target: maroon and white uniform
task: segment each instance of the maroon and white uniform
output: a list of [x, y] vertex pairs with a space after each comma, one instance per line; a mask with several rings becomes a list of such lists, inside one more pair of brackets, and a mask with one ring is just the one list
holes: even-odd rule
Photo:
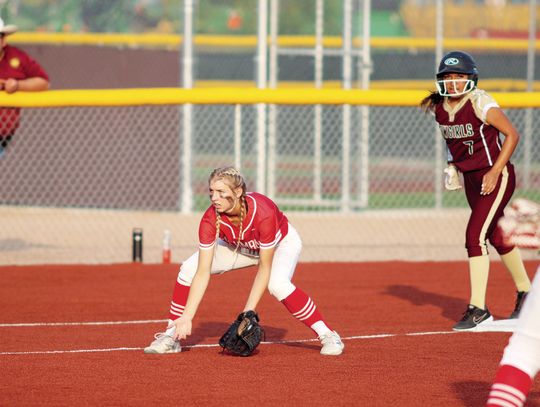
[[483, 90], [476, 89], [465, 95], [457, 106], [453, 108], [447, 103], [447, 99], [436, 107], [435, 114], [440, 131], [446, 142], [448, 149], [448, 161], [453, 164], [463, 173], [471, 171], [484, 169], [493, 166], [501, 150], [501, 143], [499, 137], [499, 131], [494, 127], [486, 123], [486, 116], [489, 109], [493, 107], [499, 107], [495, 100]]
[[487, 113], [491, 108], [499, 106], [494, 99], [483, 90], [475, 89], [464, 96], [454, 108], [449, 105], [446, 98], [436, 106], [435, 117], [447, 145], [448, 155], [448, 162], [453, 164], [463, 173], [466, 196], [472, 211], [466, 231], [466, 246], [469, 258], [488, 254], [486, 240], [490, 241], [499, 254], [503, 255], [511, 251], [514, 247], [506, 245], [497, 224], [515, 189], [515, 175], [513, 166], [509, 161], [503, 170], [494, 191], [487, 195], [481, 195], [482, 181], [484, 174], [491, 169], [500, 153], [502, 145], [498, 130], [486, 122]]
[[[18, 80], [23, 80], [28, 78], [39, 77], [49, 81], [48, 76], [44, 69], [33, 59], [26, 53], [18, 48], [7, 45], [4, 48], [4, 55], [0, 61], [0, 79], [7, 79], [12, 78]], [[12, 136], [19, 125], [20, 108], [1, 107], [0, 110], [0, 137]]]
[[[251, 192], [246, 194], [246, 201], [248, 210], [243, 222], [243, 228], [239, 246], [239, 252], [253, 256], [258, 256], [260, 249], [275, 248], [288, 234], [288, 221], [286, 217], [279, 209], [273, 201], [259, 193]], [[199, 249], [208, 251], [214, 247], [216, 235], [216, 214], [214, 206], [210, 206], [203, 215], [199, 228]], [[240, 228], [230, 223], [227, 217], [223, 215], [220, 219], [219, 238], [234, 250], [239, 238]]]

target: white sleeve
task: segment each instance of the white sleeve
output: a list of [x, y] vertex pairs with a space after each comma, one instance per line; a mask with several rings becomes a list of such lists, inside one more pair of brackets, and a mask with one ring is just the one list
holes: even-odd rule
[[473, 104], [475, 112], [477, 116], [481, 120], [486, 123], [487, 112], [494, 107], [499, 107], [498, 103], [492, 98], [489, 94], [482, 90], [475, 90], [473, 96]]

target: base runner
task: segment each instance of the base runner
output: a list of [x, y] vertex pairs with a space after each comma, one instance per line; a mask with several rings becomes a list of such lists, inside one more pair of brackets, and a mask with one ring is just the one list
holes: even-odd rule
[[[420, 104], [432, 113], [446, 142], [448, 155], [445, 184], [447, 190], [456, 190], [461, 188], [459, 173], [463, 174], [465, 194], [471, 211], [465, 234], [465, 244], [469, 260], [469, 270], [471, 289], [469, 303], [460, 321], [452, 329], [460, 331], [474, 331], [479, 324], [494, 320], [485, 303], [489, 269], [489, 261], [487, 241], [493, 246], [511, 275], [517, 290], [515, 306], [510, 318], [517, 318], [531, 285], [518, 248], [504, 242], [497, 224], [515, 189], [516, 179], [513, 166], [510, 160], [519, 140], [519, 134], [493, 98], [484, 91], [477, 88], [478, 74], [477, 65], [471, 55], [460, 51], [452, 51], [444, 56], [440, 62], [436, 77], [438, 90], [427, 96]], [[502, 143], [500, 134], [505, 137]]]

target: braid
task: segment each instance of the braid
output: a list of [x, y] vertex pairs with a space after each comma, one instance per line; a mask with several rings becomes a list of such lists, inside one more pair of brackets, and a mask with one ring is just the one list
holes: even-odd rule
[[210, 175], [208, 180], [209, 184], [213, 179], [224, 179], [227, 183], [233, 190], [239, 187], [243, 188], [242, 189], [242, 194], [245, 195], [246, 191], [246, 185], [245, 180], [241, 173], [235, 168], [231, 166], [227, 166], [214, 169]]
[[235, 168], [231, 166], [221, 167], [213, 170], [209, 177], [208, 181], [209, 185], [213, 179], [221, 179], [225, 181], [233, 190], [239, 187], [242, 189], [242, 196], [245, 196], [246, 192], [246, 183], [244, 178], [240, 172]]
[[[209, 185], [214, 179], [221, 179], [233, 190], [234, 190], [240, 187], [242, 190], [242, 194], [240, 198], [241, 209], [240, 210], [240, 231], [237, 242], [235, 252], [238, 250], [243, 229], [243, 223], [246, 213], [246, 202], [245, 198], [246, 194], [246, 183], [242, 174], [235, 168], [231, 166], [225, 166], [213, 170], [209, 177], [208, 181]], [[216, 209], [216, 241], [219, 237], [220, 223], [220, 216]]]
[[240, 199], [241, 201], [240, 223], [239, 233], [237, 243], [235, 249], [235, 253], [236, 253], [240, 245], [241, 238], [243, 231], [243, 222], [245, 215], [245, 209], [246, 205], [245, 204], [245, 194], [243, 194]]
[[216, 229], [215, 240], [217, 241], [219, 237], [220, 225], [220, 215], [218, 211], [217, 210], [215, 211], [216, 215], [216, 221], [215, 225]]

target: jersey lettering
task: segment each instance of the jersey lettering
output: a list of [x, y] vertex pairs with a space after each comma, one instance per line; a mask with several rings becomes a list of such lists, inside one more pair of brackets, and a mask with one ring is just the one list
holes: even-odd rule
[[474, 134], [473, 126], [470, 122], [465, 124], [449, 125], [441, 125], [439, 126], [441, 133], [445, 139], [455, 139], [472, 137]]
[[463, 97], [457, 105], [450, 106], [446, 100], [438, 104], [435, 109], [435, 117], [442, 135], [447, 145], [449, 161], [457, 167], [463, 173], [490, 167], [500, 154], [501, 148], [499, 141], [499, 130], [485, 122], [485, 114], [489, 109], [499, 107], [494, 99], [482, 90], [475, 89]]

